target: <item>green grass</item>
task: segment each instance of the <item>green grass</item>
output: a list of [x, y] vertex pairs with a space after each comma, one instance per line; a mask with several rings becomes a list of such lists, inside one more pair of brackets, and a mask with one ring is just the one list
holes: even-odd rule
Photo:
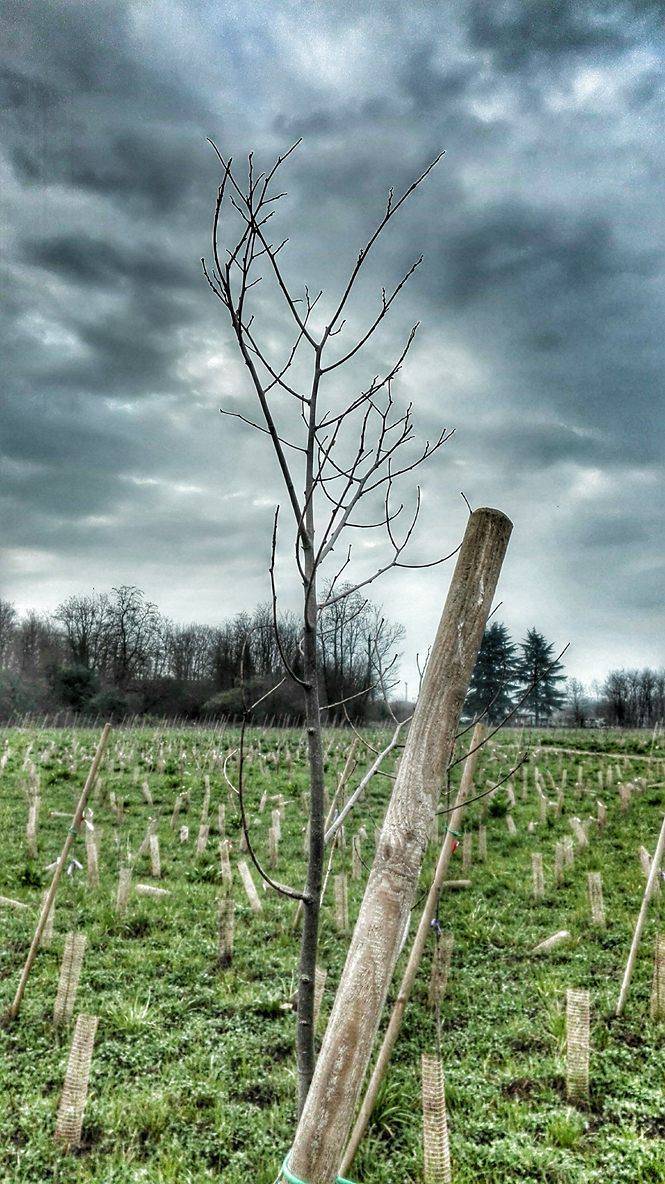
[[[0, 1180], [20, 1184], [55, 1181], [59, 1184], [197, 1184], [222, 1178], [226, 1184], [272, 1184], [295, 1127], [294, 1016], [286, 1007], [293, 990], [298, 948], [289, 901], [261, 892], [265, 911], [255, 917], [235, 874], [236, 936], [233, 964], [223, 971], [217, 965], [217, 903], [220, 893], [216, 805], [224, 801], [235, 863], [240, 831], [220, 763], [238, 736], [191, 730], [160, 732], [137, 730], [116, 732], [101, 773], [101, 794], [92, 802], [100, 841], [101, 887], [89, 890], [84, 871], [64, 878], [58, 893], [53, 946], [39, 952], [18, 1022], [0, 1031]], [[543, 751], [531, 761], [558, 786], [568, 773], [563, 815], [540, 824], [532, 778], [526, 802], [521, 801], [522, 773], [515, 777], [517, 836], [509, 836], [505, 823], [506, 790], [501, 788], [487, 809], [488, 861], [473, 865], [471, 890], [443, 896], [439, 920], [454, 933], [452, 970], [440, 1017], [455, 1184], [653, 1184], [665, 1182], [665, 1025], [649, 1020], [654, 935], [665, 927], [665, 891], [652, 906], [623, 1018], [611, 1015], [645, 883], [636, 851], [641, 843], [653, 851], [663, 813], [665, 764], [620, 762], [625, 776], [646, 776], [627, 814], [620, 813], [615, 784], [599, 791], [598, 770], [615, 767], [614, 754], [664, 754], [649, 734], [547, 732]], [[0, 908], [0, 1008], [10, 1003], [35, 924], [39, 899], [67, 829], [66, 819], [48, 817], [49, 810], [72, 811], [95, 745], [93, 732], [6, 730], [8, 756], [0, 780], [0, 894], [29, 903], [30, 912]], [[427, 1005], [429, 948], [369, 1131], [351, 1175], [368, 1184], [422, 1181], [419, 1056], [436, 1048], [435, 1020]], [[75, 1010], [100, 1015], [81, 1150], [63, 1155], [52, 1135], [73, 1026], [56, 1032], [51, 1019], [65, 932], [80, 927], [89, 937]], [[266, 857], [271, 804], [258, 816], [261, 793], [285, 795], [278, 877], [300, 887], [304, 875], [302, 794], [308, 784], [301, 733], [253, 732], [247, 789], [256, 847]], [[565, 1094], [565, 993], [568, 986], [589, 988], [592, 1001], [591, 1095], [587, 1107], [571, 1108]], [[163, 884], [173, 895], [156, 901], [132, 894], [126, 916], [116, 915], [114, 901], [120, 858], [138, 848], [150, 814], [158, 814]], [[553, 844], [570, 831], [568, 817], [593, 815], [598, 795], [608, 806], [608, 827], [578, 856], [561, 889], [553, 886]], [[350, 837], [363, 823], [370, 834], [362, 852], [367, 863], [391, 783], [379, 776], [348, 825], [346, 852], [337, 854], [335, 870], [350, 869]], [[335, 932], [331, 890], [324, 906], [320, 961], [328, 970], [321, 1031], [343, 966], [346, 939]], [[28, 747], [41, 777], [39, 860], [26, 859], [27, 770], [22, 767]], [[509, 768], [525, 737], [508, 731], [495, 738], [476, 779], [478, 791]], [[590, 925], [585, 883], [588, 870], [602, 871], [607, 927], [601, 931]], [[206, 773], [211, 783], [211, 836], [205, 856], [193, 856]], [[182, 845], [169, 823], [175, 795], [190, 788], [189, 841]], [[328, 734], [327, 783], [334, 786], [350, 738], [341, 732]], [[541, 903], [531, 898], [531, 854], [536, 850], [544, 856], [546, 889]], [[565, 927], [572, 940], [538, 960], [529, 954], [536, 942]], [[364, 883], [349, 881], [351, 921], [357, 914]], [[554, 744], [599, 751], [583, 758], [551, 752]], [[125, 801], [124, 820], [118, 825], [109, 804], [110, 790]], [[425, 893], [437, 851], [431, 844], [421, 879]], [[483, 809], [481, 802], [470, 808], [466, 825], [475, 831]], [[135, 870], [133, 881], [151, 882], [147, 857]], [[145, 805], [141, 781], [149, 783], [155, 806]], [[461, 849], [453, 859], [450, 876], [460, 876]], [[83, 841], [77, 840], [78, 859], [85, 865]]]

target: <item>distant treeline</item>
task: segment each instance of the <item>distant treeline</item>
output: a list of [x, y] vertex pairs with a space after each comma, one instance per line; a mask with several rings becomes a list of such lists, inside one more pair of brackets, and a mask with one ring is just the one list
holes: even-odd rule
[[[134, 714], [196, 719], [208, 716], [239, 717], [245, 704], [250, 704], [276, 687], [252, 717], [256, 720], [287, 715], [295, 722], [302, 718], [302, 690], [286, 672], [288, 667], [298, 677], [301, 672], [301, 626], [294, 614], [279, 614], [277, 641], [271, 605], [260, 605], [252, 612], [243, 612], [217, 626], [175, 623], [164, 616], [138, 587], [123, 585], [109, 592], [70, 596], [50, 615], [31, 612], [20, 618], [11, 602], [0, 599], [0, 718], [65, 709], [81, 714], [117, 717]], [[384, 618], [379, 607], [353, 593], [322, 612], [320, 634], [322, 683], [321, 704], [338, 704], [342, 699], [351, 718], [360, 721], [383, 714], [382, 680], [390, 690], [395, 682], [403, 627]], [[390, 667], [385, 681], [379, 674]]]
[[[266, 603], [215, 626], [173, 623], [137, 587], [124, 585], [107, 592], [69, 596], [52, 615], [29, 612], [20, 618], [12, 604], [0, 597], [0, 720], [32, 713], [72, 712], [84, 716], [116, 718], [133, 715], [190, 719], [241, 717], [244, 706], [272, 691], [251, 717], [257, 722], [273, 717], [297, 723], [303, 719], [301, 687], [286, 671], [301, 675], [301, 625], [295, 614], [283, 613], [278, 617], [279, 644], [275, 634], [272, 606]], [[597, 721], [620, 727], [650, 727], [665, 720], [665, 669], [624, 669], [611, 671], [604, 681], [588, 687], [566, 676], [553, 645], [533, 627], [517, 645], [504, 625], [494, 621], [485, 633], [465, 706], [465, 718], [481, 716], [494, 726], [509, 715], [511, 722], [541, 724], [565, 722], [581, 728]], [[356, 722], [380, 719], [386, 714], [385, 699], [396, 687], [403, 627], [384, 618], [380, 608], [356, 593], [331, 605], [320, 617], [321, 702], [331, 706], [325, 719], [349, 717]]]

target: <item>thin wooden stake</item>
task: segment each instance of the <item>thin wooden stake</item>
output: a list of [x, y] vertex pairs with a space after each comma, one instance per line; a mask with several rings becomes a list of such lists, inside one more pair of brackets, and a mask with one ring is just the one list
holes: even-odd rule
[[647, 915], [649, 903], [660, 868], [665, 848], [665, 818], [664, 816], [659, 836], [636, 925], [616, 1007], [616, 1015], [620, 1016], [624, 1008], [628, 990], [632, 976], [638, 948]]
[[72, 823], [65, 840], [60, 856], [56, 865], [51, 883], [43, 903], [40, 915], [30, 949], [25, 962], [15, 996], [6, 1016], [10, 1021], [18, 1015], [31, 969], [41, 942], [42, 934], [52, 905], [54, 901], [58, 885], [70, 851], [81, 825], [83, 814], [96, 779], [103, 755], [106, 747], [111, 726], [107, 722], [102, 732], [92, 764], [73, 817]]
[[[54, 920], [55, 904], [54, 902], [49, 911], [42, 934], [40, 944], [43, 949], [50, 946], [53, 938], [54, 926]], [[47, 897], [48, 889], [43, 892], [42, 901], [42, 906]]]

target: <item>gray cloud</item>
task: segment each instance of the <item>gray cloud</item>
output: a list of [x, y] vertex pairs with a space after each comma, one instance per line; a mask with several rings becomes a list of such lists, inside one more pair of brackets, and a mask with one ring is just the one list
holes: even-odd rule
[[[265, 442], [217, 413], [222, 403], [251, 412], [249, 388], [223, 317], [199, 275], [219, 171], [206, 136], [237, 157], [253, 147], [263, 163], [301, 135], [304, 141], [284, 173], [288, 204], [274, 219], [290, 238], [283, 263], [293, 285], [323, 286], [327, 309], [381, 210], [390, 184], [399, 192], [442, 147], [446, 157], [373, 254], [349, 317], [349, 332], [366, 323], [381, 293], [424, 250], [425, 262], [357, 366], [329, 387], [332, 401], [384, 368], [417, 318], [423, 326], [394, 394], [412, 400], [424, 435], [446, 422], [457, 434], [427, 475], [418, 559], [455, 542], [465, 520], [460, 488], [476, 503], [501, 503], [517, 523], [502, 592], [506, 618], [518, 634], [534, 621], [560, 641], [573, 640], [571, 666], [585, 677], [616, 661], [661, 661], [663, 565], [657, 554], [662, 517], [664, 260], [661, 203], [663, 168], [662, 12], [656, 3], [463, 4], [410, 6], [206, 3], [11, 3], [2, 84], [5, 111], [2, 159], [7, 230], [0, 473], [6, 548], [2, 590], [26, 606], [53, 607], [61, 596], [82, 586], [136, 579], [169, 613], [212, 620], [264, 595], [271, 506], [282, 494]], [[401, 573], [382, 592], [407, 625], [411, 650], [425, 650], [440, 607], [446, 572]], [[287, 321], [270, 301], [257, 290], [257, 317], [278, 357], [288, 346]], [[281, 580], [285, 604], [296, 594], [285, 529]], [[383, 553], [356, 548], [360, 574]]]

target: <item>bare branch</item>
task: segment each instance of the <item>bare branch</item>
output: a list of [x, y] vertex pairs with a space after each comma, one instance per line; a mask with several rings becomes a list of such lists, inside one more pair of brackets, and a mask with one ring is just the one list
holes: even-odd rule
[[372, 247], [390, 220], [421, 183], [422, 183], [444, 154], [443, 152], [437, 156], [407, 189], [394, 206], [392, 202], [392, 191], [391, 191], [384, 216], [366, 244], [360, 251], [348, 282], [335, 312], [324, 334], [323, 341], [324, 345], [340, 317], [355, 283], [358, 275]]
[[382, 762], [397, 745], [402, 728], [411, 720], [410, 719], [398, 722], [389, 744], [378, 754], [376, 759], [367, 771], [332, 824], [326, 832], [324, 840], [326, 844], [332, 840], [361, 796], [369, 782], [379, 769]]

